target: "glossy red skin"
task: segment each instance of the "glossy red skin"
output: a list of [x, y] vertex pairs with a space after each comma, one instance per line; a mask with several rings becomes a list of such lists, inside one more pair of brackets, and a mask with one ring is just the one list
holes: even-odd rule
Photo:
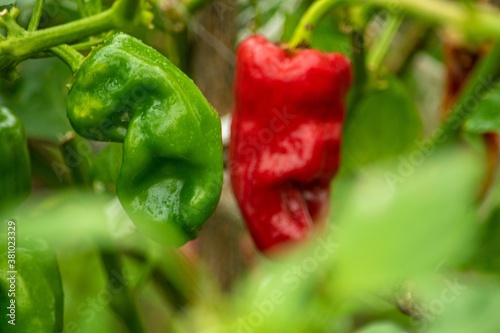
[[324, 53], [314, 50], [298, 50], [291, 53], [259, 36], [250, 36], [238, 46], [235, 86], [235, 107], [232, 121], [230, 151], [230, 169], [232, 186], [240, 208], [256, 246], [262, 251], [266, 252], [277, 245], [301, 240], [307, 237], [313, 229], [313, 222], [321, 218], [328, 210], [330, 181], [338, 169], [344, 106], [352, 75], [349, 59], [340, 54]]

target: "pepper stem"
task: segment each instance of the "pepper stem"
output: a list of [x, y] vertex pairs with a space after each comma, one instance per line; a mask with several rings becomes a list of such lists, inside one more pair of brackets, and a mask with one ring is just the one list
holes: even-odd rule
[[310, 46], [312, 37], [312, 32], [315, 26], [320, 19], [329, 11], [335, 6], [343, 2], [354, 2], [347, 0], [318, 0], [313, 3], [306, 12], [301, 18], [298, 25], [295, 30], [289, 43], [290, 48], [306, 47]]
[[59, 58], [67, 65], [69, 66], [73, 73], [76, 73], [85, 59], [86, 58], [70, 46], [65, 44], [58, 45], [60, 46], [50, 48], [50, 51]]

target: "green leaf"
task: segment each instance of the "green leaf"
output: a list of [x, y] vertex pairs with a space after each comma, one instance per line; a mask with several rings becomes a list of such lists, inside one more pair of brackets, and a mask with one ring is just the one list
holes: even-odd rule
[[500, 89], [497, 85], [496, 89], [491, 90], [484, 98], [479, 101], [479, 103], [469, 118], [464, 125], [466, 130], [472, 133], [480, 134], [500, 131]]
[[358, 333], [405, 333], [405, 331], [401, 329], [401, 328], [394, 324], [389, 322], [381, 322], [377, 323], [368, 325], [357, 331], [355, 332]]
[[339, 27], [338, 17], [332, 13], [329, 18], [320, 21], [314, 30], [311, 43], [313, 48], [325, 52], [338, 52], [350, 57], [352, 52], [352, 44], [350, 35], [343, 33]]
[[481, 169], [473, 154], [462, 152], [438, 153], [394, 188], [384, 177], [385, 169], [375, 169], [365, 173], [353, 189], [351, 195], [336, 224], [340, 227], [337, 275], [338, 282], [335, 286], [336, 294], [342, 294], [348, 297], [378, 288], [385, 283], [431, 271], [442, 261], [451, 264], [461, 261], [470, 252], [471, 240], [474, 230], [471, 221], [474, 216], [472, 212], [477, 192], [478, 177]]
[[11, 5], [15, 6], [17, 2], [17, 0], [0, 0], [0, 6], [6, 6]]
[[352, 114], [348, 114], [344, 127], [343, 137], [342, 158], [343, 168], [353, 171], [361, 167], [374, 162], [392, 158], [405, 153], [412, 149], [422, 134], [422, 124], [416, 106], [406, 90], [405, 86], [395, 77], [389, 77], [385, 89], [373, 89], [367, 92], [354, 108]]
[[496, 333], [500, 332], [500, 320], [498, 314], [498, 310], [500, 307], [500, 285], [484, 282], [480, 284], [461, 283], [460, 289], [450, 290], [454, 287], [448, 287], [447, 297], [443, 297], [445, 289], [436, 290], [435, 297], [427, 303], [427, 322], [430, 326], [426, 333]]
[[489, 255], [492, 254], [496, 254], [500, 253], [500, 207], [497, 207], [492, 213], [488, 220], [480, 226], [479, 236], [473, 257], [471, 258], [470, 263], [473, 268], [495, 273], [500, 273], [500, 256], [496, 255]]
[[32, 137], [49, 140], [55, 142], [66, 133], [72, 129], [66, 116], [66, 99], [67, 91], [66, 84], [71, 80], [71, 73], [67, 67], [60, 61], [56, 59], [43, 59], [34, 61], [27, 61], [19, 70], [21, 78], [13, 84], [0, 87], [0, 103], [8, 107], [19, 116], [25, 125], [27, 136]]
[[13, 212], [12, 215], [23, 224], [23, 231], [28, 235], [32, 235], [43, 238], [51, 244], [70, 244], [76, 239], [80, 239], [85, 236], [90, 238], [95, 237], [97, 244], [101, 241], [107, 245], [107, 240], [102, 236], [109, 232], [107, 228], [107, 209], [113, 201], [111, 196], [103, 194], [97, 195], [96, 193], [72, 190], [43, 193], [33, 195]]

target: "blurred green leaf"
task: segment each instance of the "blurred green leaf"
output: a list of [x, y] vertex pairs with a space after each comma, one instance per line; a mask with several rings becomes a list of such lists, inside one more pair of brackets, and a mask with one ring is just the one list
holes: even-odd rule
[[[435, 303], [441, 305], [439, 307], [435, 305], [431, 311], [431, 318], [428, 319], [430, 326], [426, 333], [496, 333], [500, 332], [500, 318], [497, 311], [500, 307], [500, 285], [497, 283], [477, 283], [460, 286], [463, 290], [459, 293], [448, 293], [455, 296], [448, 298], [445, 303], [442, 295], [443, 290], [438, 290], [435, 298], [427, 304]], [[439, 303], [439, 298], [443, 300]]]
[[379, 322], [381, 323], [376, 323], [368, 325], [357, 331], [355, 332], [358, 333], [404, 333], [406, 332], [399, 327], [389, 322]]
[[18, 208], [14, 215], [20, 222], [25, 233], [41, 237], [50, 243], [56, 245], [68, 244], [83, 236], [95, 239], [98, 241], [104, 240], [101, 245], [106, 246], [110, 245], [107, 241], [107, 237], [100, 237], [108, 232], [107, 226], [108, 218], [106, 214], [106, 210], [112, 201], [112, 197], [103, 194], [99, 195], [89, 192], [70, 190], [61, 190], [51, 193], [42, 193], [34, 195], [20, 206]]
[[59, 251], [58, 259], [62, 278], [65, 297], [64, 321], [65, 325], [65, 331], [74, 332], [93, 332], [114, 331], [120, 326], [109, 307], [109, 300], [108, 295], [113, 296], [108, 290], [106, 286], [107, 281], [103, 272], [98, 250], [92, 242], [87, 238], [82, 237], [80, 240], [74, 240], [71, 246], [66, 246]]
[[469, 264], [472, 268], [490, 272], [500, 273], [500, 256], [491, 254], [496, 254], [500, 253], [500, 207], [497, 207], [492, 213], [490, 217], [480, 227], [477, 243], [475, 248], [474, 255], [471, 259]]
[[316, 245], [311, 248], [304, 248], [299, 252], [277, 263], [260, 263], [260, 270], [242, 285], [234, 295], [220, 319], [220, 323], [212, 327], [214, 332], [245, 332], [268, 333], [285, 331], [289, 333], [302, 333], [343, 332], [339, 328], [341, 324], [341, 304], [338, 299], [331, 298], [322, 290], [326, 283], [332, 283], [329, 279], [325, 278], [325, 270], [330, 269], [329, 263], [319, 262], [314, 256]]
[[351, 36], [341, 31], [340, 30], [339, 23], [337, 17], [332, 14], [328, 19], [321, 20], [314, 31], [312, 38], [312, 48], [325, 52], [338, 52], [350, 57], [352, 52]]
[[17, 0], [0, 0], [0, 6], [16, 5]]
[[395, 187], [387, 181], [384, 175], [387, 169], [376, 169], [367, 173], [352, 190], [351, 195], [337, 222], [341, 230], [337, 272], [336, 294], [342, 294], [349, 297], [369, 290], [373, 290], [385, 283], [433, 270], [441, 261], [451, 265], [461, 260], [471, 251], [471, 242], [475, 227], [471, 223], [474, 217], [473, 211], [480, 169], [474, 155], [462, 151], [458, 152], [438, 153]]
[[497, 88], [491, 90], [484, 98], [480, 100], [477, 106], [471, 115], [466, 121], [464, 125], [466, 130], [472, 133], [480, 134], [500, 131], [500, 86], [495, 87]]
[[387, 87], [368, 91], [353, 109], [353, 114], [348, 115], [344, 126], [342, 154], [343, 168], [354, 171], [360, 167], [374, 162], [392, 158], [405, 153], [415, 146], [422, 133], [422, 126], [420, 117], [413, 101], [407, 92], [405, 87], [396, 77], [388, 77], [387, 82]]
[[67, 91], [66, 84], [70, 83], [71, 75], [70, 70], [60, 61], [56, 59], [39, 59], [41, 60], [28, 61], [19, 67], [20, 79], [12, 84], [4, 83], [0, 90], [0, 103], [8, 107], [19, 116], [25, 125], [27, 136], [57, 142], [58, 138], [72, 129], [66, 116], [66, 107], [65, 107]]

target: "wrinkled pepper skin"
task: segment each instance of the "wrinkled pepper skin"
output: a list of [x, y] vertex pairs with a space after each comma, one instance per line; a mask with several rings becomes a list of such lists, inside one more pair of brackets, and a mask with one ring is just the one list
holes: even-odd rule
[[27, 145], [27, 141], [23, 124], [18, 117], [7, 108], [0, 106], [0, 182], [1, 186], [0, 197], [0, 212], [11, 208], [19, 203], [27, 197], [31, 190], [31, 172], [29, 155]]
[[[63, 331], [63, 294], [60, 274], [57, 262], [51, 250], [45, 242], [40, 240], [30, 242], [29, 246], [16, 244], [15, 259], [15, 295], [11, 294], [11, 283], [7, 278], [11, 277], [8, 259], [8, 253], [3, 251], [0, 255], [0, 306], [2, 310], [2, 317], [0, 321], [0, 332], [17, 332], [21, 333], [36, 332], [59, 333]], [[14, 318], [7, 316], [12, 311], [7, 307], [11, 306], [11, 299], [15, 299], [15, 326], [7, 322]], [[2, 241], [2, 245], [8, 243]]]
[[349, 60], [341, 54], [322, 53], [315, 50], [285, 50], [259, 36], [250, 36], [238, 46], [235, 85], [235, 107], [231, 126], [230, 167], [232, 187], [251, 235], [258, 249], [267, 252], [279, 245], [305, 239], [313, 230], [314, 223], [323, 219], [328, 210], [330, 181], [338, 169], [345, 98], [350, 86], [352, 73]]
[[113, 36], [90, 54], [77, 73], [68, 96], [67, 105], [68, 116], [75, 131], [84, 137], [95, 140], [123, 142], [123, 160], [117, 183], [117, 195], [127, 213], [139, 229], [149, 237], [169, 246], [178, 246], [197, 236], [198, 231], [215, 210], [222, 190], [223, 166], [220, 118], [192, 81], [157, 51], [131, 36], [121, 33]]

